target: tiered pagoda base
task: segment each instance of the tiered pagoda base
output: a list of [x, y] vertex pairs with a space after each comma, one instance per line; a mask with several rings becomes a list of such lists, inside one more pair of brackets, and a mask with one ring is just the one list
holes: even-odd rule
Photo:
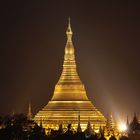
[[100, 125], [101, 126], [105, 126], [106, 124], [104, 116], [96, 109], [90, 101], [51, 101], [35, 116], [35, 120], [40, 124], [40, 121], [42, 121], [43, 127], [47, 129], [49, 128], [58, 129], [60, 123], [64, 124], [63, 125], [63, 127], [67, 127], [68, 124], [71, 123], [74, 129], [75, 128], [76, 130], [78, 123], [78, 115], [80, 115], [80, 123], [82, 130], [86, 129], [88, 121], [90, 121], [91, 125], [93, 126], [95, 130], [99, 130]]

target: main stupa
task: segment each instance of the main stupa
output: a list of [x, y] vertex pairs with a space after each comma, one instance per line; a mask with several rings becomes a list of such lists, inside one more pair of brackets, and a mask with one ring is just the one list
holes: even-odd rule
[[72, 40], [72, 36], [73, 34], [70, 23], [70, 18], [69, 21], [68, 27], [66, 32], [67, 38], [67, 42], [65, 48], [63, 67], [62, 73], [59, 80], [55, 87], [52, 99], [50, 100], [46, 106], [35, 115], [34, 119], [38, 124], [41, 122], [44, 128], [48, 129], [49, 128], [58, 129], [59, 124], [62, 123], [64, 128], [65, 127], [70, 123], [72, 124], [74, 128], [76, 128], [78, 124], [78, 115], [80, 115], [80, 124], [83, 131], [86, 127], [89, 120], [93, 127], [94, 125], [94, 129], [98, 130], [100, 126], [105, 126], [106, 122], [105, 118], [102, 114], [92, 103], [88, 98], [86, 94], [86, 91], [84, 85], [80, 79], [78, 74], [77, 72], [75, 58], [74, 48]]

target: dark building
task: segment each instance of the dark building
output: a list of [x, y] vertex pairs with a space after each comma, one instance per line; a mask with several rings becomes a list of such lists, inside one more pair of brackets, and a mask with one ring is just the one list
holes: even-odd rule
[[140, 123], [139, 123], [135, 112], [132, 122], [129, 124], [128, 129], [128, 135], [130, 139], [131, 140], [140, 140]]

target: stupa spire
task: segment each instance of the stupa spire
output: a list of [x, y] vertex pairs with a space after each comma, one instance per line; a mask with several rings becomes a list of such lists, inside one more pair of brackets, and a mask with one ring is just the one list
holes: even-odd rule
[[68, 27], [66, 31], [67, 38], [67, 42], [66, 42], [64, 58], [63, 65], [63, 69], [60, 77], [57, 84], [56, 84], [53, 97], [52, 96], [52, 100], [78, 100], [76, 101], [84, 100], [88, 100], [87, 95], [86, 97], [86, 92], [83, 84], [79, 77], [76, 66], [75, 55], [74, 46], [72, 42], [72, 31], [71, 26], [70, 19], [69, 17]]
[[31, 108], [31, 104], [29, 102], [28, 111], [28, 119], [32, 119], [32, 113]]
[[67, 42], [72, 42], [72, 35], [73, 33], [71, 28], [70, 17], [69, 18], [68, 23], [68, 27], [66, 32], [67, 36]]
[[81, 126], [80, 123], [80, 110], [78, 116], [78, 121], [77, 132], [82, 132]]
[[[76, 67], [75, 60], [74, 47], [72, 41], [72, 37], [73, 33], [71, 28], [70, 17], [69, 18], [68, 27], [66, 31], [67, 39], [66, 47], [65, 48], [64, 63], [63, 67], [65, 67], [65, 61], [67, 64], [68, 62], [70, 66]], [[71, 61], [73, 63], [74, 64], [70, 65]]]

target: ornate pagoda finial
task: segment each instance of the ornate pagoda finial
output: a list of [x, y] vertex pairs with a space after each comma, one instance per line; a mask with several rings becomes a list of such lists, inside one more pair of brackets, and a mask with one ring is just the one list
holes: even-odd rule
[[72, 35], [73, 33], [71, 27], [70, 18], [69, 16], [68, 23], [68, 27], [66, 32], [67, 36], [67, 42], [71, 42], [72, 40], [71, 41]]

